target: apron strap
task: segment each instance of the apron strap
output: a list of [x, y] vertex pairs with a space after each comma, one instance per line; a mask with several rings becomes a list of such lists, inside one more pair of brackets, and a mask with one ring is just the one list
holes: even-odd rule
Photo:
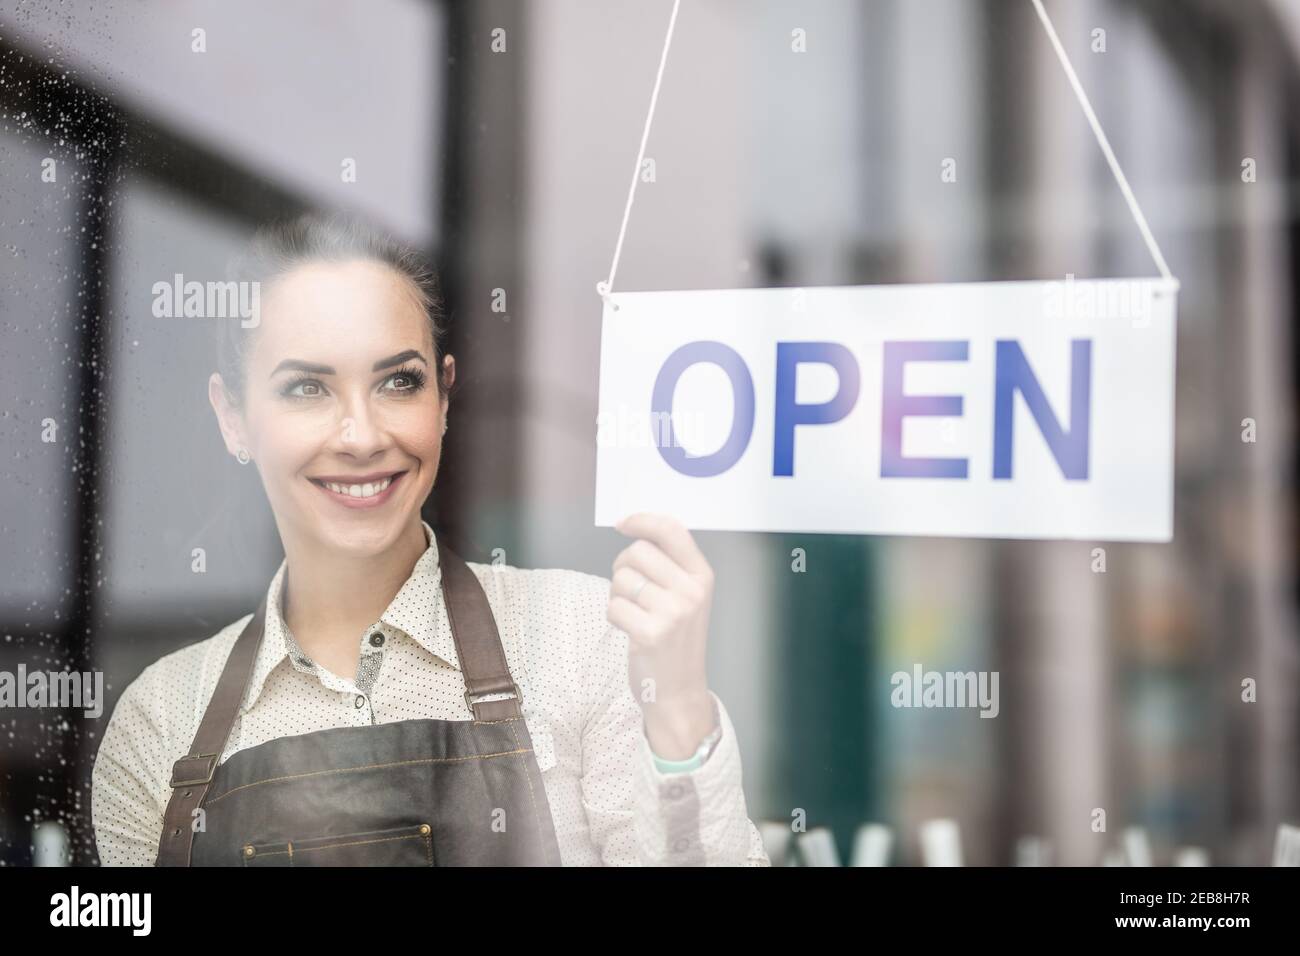
[[266, 603], [265, 595], [255, 613], [236, 640], [199, 726], [188, 755], [175, 761], [170, 782], [172, 794], [164, 815], [164, 823], [156, 862], [157, 866], [189, 866], [193, 839], [193, 811], [201, 806], [211, 785], [212, 778], [232, 729], [262, 641]]
[[[476, 721], [489, 721], [520, 717], [522, 696], [510, 673], [494, 618], [485, 593], [477, 577], [464, 561], [444, 544], [442, 536], [435, 536], [439, 552], [441, 587], [466, 689], [465, 700]], [[514, 698], [479, 702], [478, 697], [512, 692]]]
[[[193, 837], [193, 811], [202, 806], [237, 718], [263, 638], [266, 604], [265, 596], [233, 646], [188, 753], [174, 762], [170, 785], [173, 791], [166, 809], [156, 866], [190, 866]], [[465, 701], [475, 720], [490, 721], [521, 717], [521, 694], [509, 671], [495, 621], [484, 590], [469, 566], [436, 535], [444, 600], [466, 688]], [[479, 702], [477, 697], [513, 692], [514, 698]]]

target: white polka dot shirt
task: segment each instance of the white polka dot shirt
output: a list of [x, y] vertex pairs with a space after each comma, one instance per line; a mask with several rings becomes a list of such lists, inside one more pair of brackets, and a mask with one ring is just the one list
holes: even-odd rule
[[[525, 718], [548, 795], [563, 865], [770, 865], [758, 833], [746, 814], [739, 749], [728, 714], [715, 695], [723, 735], [709, 758], [695, 771], [664, 774], [654, 765], [639, 706], [628, 685], [628, 637], [605, 619], [610, 583], [606, 578], [564, 569], [529, 569], [469, 562], [492, 607], [511, 673], [520, 688]], [[279, 610], [285, 562], [268, 586], [265, 634], [239, 715], [221, 759], [269, 740], [331, 728], [416, 719], [469, 720], [462, 675], [442, 598], [438, 555], [430, 525], [424, 525], [430, 544], [381, 618], [359, 636], [361, 657], [354, 677], [339, 676], [310, 660], [294, 640]], [[152, 865], [156, 859], [173, 762], [187, 753], [226, 660], [250, 613], [210, 638], [173, 652], [146, 668], [124, 691], [110, 719], [92, 772], [92, 819], [103, 865]]]

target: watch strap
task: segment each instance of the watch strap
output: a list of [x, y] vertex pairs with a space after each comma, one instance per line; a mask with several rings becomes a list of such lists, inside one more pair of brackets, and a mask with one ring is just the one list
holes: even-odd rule
[[701, 768], [715, 749], [723, 733], [722, 725], [715, 698], [713, 704], [715, 723], [714, 729], [703, 739], [693, 755], [683, 760], [669, 760], [661, 757], [654, 753], [653, 748], [649, 748], [657, 771], [665, 774], [690, 772]]

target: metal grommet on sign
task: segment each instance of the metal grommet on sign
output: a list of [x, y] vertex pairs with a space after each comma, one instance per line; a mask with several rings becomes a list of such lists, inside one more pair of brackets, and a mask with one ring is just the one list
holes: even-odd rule
[[614, 311], [618, 311], [620, 306], [616, 303], [611, 303], [610, 298], [610, 282], [606, 280], [597, 281], [596, 288], [598, 294], [606, 304], [612, 304]]

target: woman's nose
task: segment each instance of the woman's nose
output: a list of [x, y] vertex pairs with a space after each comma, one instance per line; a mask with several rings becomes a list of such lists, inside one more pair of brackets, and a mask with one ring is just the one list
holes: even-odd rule
[[366, 452], [384, 444], [384, 431], [381, 418], [366, 397], [355, 397], [342, 402], [336, 439], [346, 451], [354, 453]]

